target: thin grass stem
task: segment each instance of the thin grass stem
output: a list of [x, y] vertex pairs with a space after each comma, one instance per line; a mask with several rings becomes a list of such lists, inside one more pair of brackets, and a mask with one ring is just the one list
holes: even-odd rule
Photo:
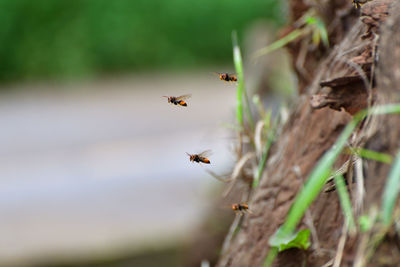
[[349, 232], [353, 234], [356, 233], [356, 226], [353, 214], [352, 207], [349, 195], [344, 181], [344, 177], [340, 174], [334, 177], [335, 184], [337, 192], [338, 193], [342, 209], [346, 221], [346, 225], [347, 223], [349, 227]]

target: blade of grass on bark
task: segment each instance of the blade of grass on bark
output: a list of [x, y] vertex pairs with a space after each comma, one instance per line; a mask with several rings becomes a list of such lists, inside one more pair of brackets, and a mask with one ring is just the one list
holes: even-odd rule
[[352, 209], [352, 207], [349, 195], [344, 181], [344, 177], [340, 174], [334, 177], [335, 184], [337, 192], [338, 193], [342, 209], [344, 215], [349, 227], [349, 231], [352, 235], [356, 233], [356, 227]]
[[392, 220], [394, 207], [399, 194], [400, 186], [400, 150], [397, 155], [393, 164], [386, 183], [383, 196], [382, 203], [382, 217], [384, 224], [388, 226], [391, 224]]
[[346, 151], [346, 153], [353, 154], [355, 154], [363, 158], [368, 159], [374, 160], [380, 162], [389, 164], [392, 162], [392, 158], [391, 155], [384, 153], [379, 152], [363, 148], [355, 148], [354, 151], [350, 150], [351, 151]]

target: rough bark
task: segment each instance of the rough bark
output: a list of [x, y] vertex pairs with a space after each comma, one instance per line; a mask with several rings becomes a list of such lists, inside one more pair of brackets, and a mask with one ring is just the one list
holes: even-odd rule
[[[400, 2], [398, 1], [393, 4], [387, 23], [383, 27], [379, 43], [379, 58], [377, 72], [377, 82], [379, 90], [379, 101], [385, 103], [400, 103]], [[398, 115], [390, 115], [381, 117], [378, 123], [378, 130], [374, 136], [366, 143], [366, 148], [381, 151], [393, 155], [397, 153], [400, 146], [400, 119]], [[366, 177], [366, 190], [368, 193], [366, 196], [366, 206], [371, 206], [377, 203], [380, 204], [381, 195], [383, 190], [384, 183], [389, 171], [389, 166], [375, 161], [368, 161], [368, 171]], [[374, 256], [368, 262], [367, 266], [400, 266], [400, 238], [395, 231], [391, 231], [377, 249]]]
[[[400, 71], [400, 4], [396, 8], [380, 38], [381, 31], [380, 27], [388, 15], [391, 0], [376, 0], [363, 5], [361, 12], [361, 18], [354, 21], [349, 31], [341, 23], [351, 21], [351, 15], [342, 16], [334, 32], [336, 45], [332, 51], [324, 56], [309, 55], [311, 64], [304, 66], [313, 78], [311, 83], [300, 77], [300, 90], [305, 93], [300, 96], [290, 117], [277, 141], [272, 148], [264, 174], [249, 203], [254, 213], [245, 216], [242, 226], [226, 253], [220, 257], [218, 266], [262, 266], [269, 249], [268, 240], [284, 221], [294, 198], [317, 161], [333, 144], [346, 124], [356, 112], [370, 105], [399, 101]], [[308, 221], [304, 220], [298, 229], [314, 225], [317, 235], [312, 238], [313, 247], [306, 252], [294, 249], [279, 254], [273, 266], [300, 266], [304, 262], [308, 266], [321, 266], [334, 257], [342, 229], [343, 218], [336, 192], [320, 194], [309, 210]], [[395, 155], [400, 139], [400, 118], [394, 114], [365, 121], [355, 136], [355, 143], [374, 150]], [[364, 163], [366, 197], [359, 211], [365, 211], [375, 204], [379, 204], [382, 190], [390, 165], [371, 161]], [[346, 243], [341, 266], [352, 266], [361, 236], [356, 236]], [[400, 255], [399, 249], [383, 249], [394, 241], [386, 240], [380, 248], [396, 262], [396, 257], [389, 253]], [[335, 168], [339, 168], [350, 157], [342, 154], [336, 163]], [[290, 49], [295, 62], [300, 48], [294, 44]], [[305, 7], [303, 1], [292, 1], [292, 6], [298, 6]], [[377, 73], [374, 77], [375, 61], [379, 57]], [[370, 266], [381, 266], [373, 259]], [[356, 196], [352, 191], [352, 198]]]

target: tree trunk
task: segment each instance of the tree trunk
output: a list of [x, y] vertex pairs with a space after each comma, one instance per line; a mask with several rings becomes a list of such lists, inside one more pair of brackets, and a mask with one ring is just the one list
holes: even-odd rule
[[[299, 77], [299, 86], [301, 94], [281, 134], [271, 149], [265, 171], [259, 185], [255, 190], [249, 202], [253, 213], [245, 215], [241, 228], [219, 261], [218, 266], [262, 266], [269, 249], [268, 240], [284, 221], [294, 198], [318, 160], [330, 148], [351, 118], [358, 111], [372, 105], [399, 101], [400, 83], [400, 3], [390, 10], [391, 0], [377, 0], [364, 4], [361, 9], [361, 18], [349, 4], [350, 0], [335, 0], [320, 8], [319, 12], [327, 21], [332, 50], [328, 51], [321, 46], [312, 54], [308, 53], [304, 65], [299, 70], [298, 59], [304, 46], [301, 40], [288, 46], [293, 58], [293, 64]], [[311, 237], [312, 247], [306, 251], [291, 249], [279, 254], [275, 261], [274, 266], [317, 266], [321, 266], [333, 259], [337, 252], [338, 242], [342, 235], [343, 217], [337, 193], [333, 191], [328, 193], [321, 193], [311, 206], [299, 228], [315, 229]], [[367, 118], [355, 132], [350, 142], [355, 146], [395, 155], [400, 145], [400, 115], [386, 115]], [[380, 205], [382, 190], [391, 165], [369, 160], [363, 160], [365, 196], [359, 194], [356, 188], [361, 184], [350, 184], [349, 188], [356, 214], [369, 213], [373, 205]], [[377, 250], [378, 257], [369, 260], [368, 266], [380, 266], [382, 257], [390, 258], [387, 266], [400, 266], [400, 251], [395, 238], [387, 237]], [[340, 266], [353, 266], [362, 248], [360, 248], [365, 234], [359, 234], [347, 240]], [[310, 8], [302, 0], [291, 0], [292, 16], [296, 20]], [[352, 162], [350, 156], [342, 154], [333, 168], [338, 169], [346, 162]], [[388, 22], [384, 27], [380, 27], [386, 19], [390, 13]]]

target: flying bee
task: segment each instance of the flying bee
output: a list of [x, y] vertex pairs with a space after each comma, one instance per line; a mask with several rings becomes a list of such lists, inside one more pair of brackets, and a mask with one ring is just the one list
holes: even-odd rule
[[369, 0], [352, 0], [352, 2], [356, 9], [358, 9]]
[[210, 160], [208, 158], [211, 154], [211, 150], [207, 150], [203, 152], [198, 154], [190, 154], [186, 152], [186, 153], [189, 157], [189, 159], [191, 162], [195, 162], [200, 163], [210, 164]]
[[175, 104], [173, 105], [187, 106], [187, 103], [183, 100], [185, 100], [191, 97], [191, 94], [187, 94], [189, 95], [183, 95], [178, 97], [170, 96], [162, 96], [165, 97], [168, 99], [168, 103]]
[[252, 213], [249, 209], [249, 208], [248, 204], [242, 203], [235, 203], [237, 204], [232, 204], [232, 210], [235, 211], [236, 214], [241, 214], [241, 215], [245, 213], [246, 212]]
[[225, 82], [237, 82], [237, 76], [233, 74], [223, 73], [213, 72], [218, 75], [220, 79], [221, 80]]

